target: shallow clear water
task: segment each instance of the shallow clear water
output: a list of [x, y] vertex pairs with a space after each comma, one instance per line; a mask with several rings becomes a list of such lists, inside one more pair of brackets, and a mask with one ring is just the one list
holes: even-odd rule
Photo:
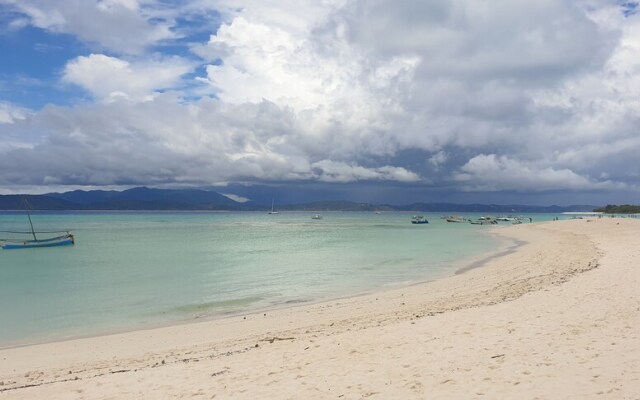
[[[79, 213], [34, 213], [33, 218], [37, 230], [73, 229], [77, 245], [69, 247], [0, 251], [0, 346], [26, 342], [43, 341], [174, 322], [196, 318], [243, 312], [282, 305], [331, 298], [450, 275], [462, 260], [495, 249], [499, 245], [492, 237], [479, 233], [487, 230], [487, 226], [447, 223], [436, 214], [428, 215], [430, 225], [411, 225], [409, 213], [365, 213], [325, 212], [322, 220], [311, 220], [312, 213], [299, 212], [270, 215], [263, 213], [183, 213], [153, 212]], [[26, 217], [19, 213], [1, 213], [0, 230], [26, 230]], [[552, 219], [551, 215], [535, 215], [534, 220]]]

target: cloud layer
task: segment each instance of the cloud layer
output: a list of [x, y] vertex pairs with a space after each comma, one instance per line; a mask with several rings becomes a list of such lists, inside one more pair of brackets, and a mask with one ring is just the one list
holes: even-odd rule
[[87, 45], [91, 52], [69, 59], [55, 84], [81, 88], [91, 100], [69, 106], [50, 105], [33, 111], [7, 100], [0, 102], [0, 186], [53, 185], [221, 184], [227, 182], [312, 181], [342, 183], [361, 181], [389, 181], [470, 191], [503, 191], [539, 192], [553, 190], [638, 192], [640, 185], [638, 114], [640, 94], [640, 19], [631, 8], [613, 2], [564, 2], [548, 0], [518, 4], [508, 0], [428, 2], [402, 0], [250, 1], [194, 1], [172, 6], [150, 0], [71, 1], [3, 0], [0, 7], [10, 10], [16, 31], [32, 25], [53, 35], [72, 35]]

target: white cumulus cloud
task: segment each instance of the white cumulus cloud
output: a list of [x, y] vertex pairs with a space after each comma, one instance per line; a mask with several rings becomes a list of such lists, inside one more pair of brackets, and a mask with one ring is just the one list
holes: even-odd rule
[[167, 58], [159, 60], [154, 60], [130, 62], [121, 59], [100, 54], [92, 54], [88, 56], [81, 56], [67, 63], [63, 77], [64, 81], [83, 87], [98, 99], [107, 99], [117, 97], [122, 97], [134, 100], [149, 100], [157, 90], [172, 88], [180, 83], [180, 77], [192, 70], [192, 65], [179, 58]]
[[10, 124], [17, 120], [23, 120], [27, 118], [29, 112], [21, 107], [16, 106], [10, 103], [0, 101], [0, 124]]
[[412, 182], [419, 181], [420, 177], [416, 174], [403, 168], [389, 166], [385, 166], [374, 168], [368, 168], [355, 164], [351, 164], [343, 162], [337, 162], [330, 160], [322, 160], [311, 164], [313, 173], [320, 181], [329, 182], [353, 182], [363, 180], [388, 180], [404, 182]]
[[[160, 2], [133, 0], [106, 0], [94, 1], [60, 0], [53, 1], [45, 0], [3, 0], [4, 5], [9, 7], [27, 17], [31, 25], [55, 33], [63, 33], [75, 35], [81, 40], [89, 44], [120, 53], [129, 54], [142, 54], [147, 47], [176, 36], [171, 29], [174, 23], [171, 13], [167, 15]], [[17, 19], [24, 26], [24, 18]]]
[[461, 167], [459, 172], [454, 174], [454, 179], [462, 183], [467, 190], [481, 190], [485, 191], [506, 190], [541, 191], [546, 190], [579, 189], [624, 189], [625, 185], [621, 183], [608, 181], [601, 182], [593, 181], [588, 177], [580, 175], [569, 169], [558, 169], [548, 166], [539, 165], [509, 158], [508, 156], [497, 156], [493, 154], [481, 154], [474, 157]]
[[[24, 21], [52, 32], [65, 32], [109, 50], [68, 59], [62, 74], [63, 81], [84, 88], [96, 98], [95, 104], [44, 107], [19, 119], [5, 108], [0, 134], [18, 141], [17, 128], [26, 146], [0, 148], [1, 184], [28, 184], [46, 178], [61, 184], [205, 184], [218, 182], [311, 181], [333, 182], [392, 181], [477, 191], [636, 190], [640, 183], [638, 127], [640, 123], [640, 15], [624, 15], [618, 3], [583, 0], [574, 2], [542, 1], [519, 3], [507, 0], [429, 2], [410, 0], [302, 0], [199, 0], [180, 6], [162, 2], [129, 0], [76, 3], [70, 1], [4, 0]], [[208, 16], [215, 8], [221, 23], [184, 46], [179, 57], [148, 49], [194, 27], [185, 25], [173, 29], [182, 17]], [[126, 22], [121, 31], [110, 32], [119, 18]]]

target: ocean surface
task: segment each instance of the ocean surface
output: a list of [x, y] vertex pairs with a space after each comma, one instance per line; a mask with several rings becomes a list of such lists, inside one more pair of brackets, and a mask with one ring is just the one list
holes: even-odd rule
[[[431, 223], [424, 225], [411, 225], [412, 213], [323, 212], [321, 220], [313, 220], [310, 212], [285, 212], [275, 215], [247, 212], [35, 212], [32, 216], [36, 230], [72, 230], [76, 238], [75, 246], [36, 249], [0, 250], [0, 347], [105, 333], [254, 311], [363, 293], [449, 276], [474, 257], [494, 251], [505, 245], [486, 233], [489, 227], [460, 223], [448, 223], [437, 214], [425, 214]], [[26, 215], [18, 212], [2, 212], [0, 216], [0, 231], [29, 230]], [[535, 213], [533, 222], [553, 219], [556, 215]]]

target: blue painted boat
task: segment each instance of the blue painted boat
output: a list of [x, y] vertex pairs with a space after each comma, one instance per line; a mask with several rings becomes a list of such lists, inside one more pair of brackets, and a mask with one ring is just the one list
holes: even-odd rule
[[412, 224], [427, 224], [429, 223], [425, 216], [419, 215], [417, 215], [413, 217], [411, 221]]
[[[68, 231], [59, 231], [37, 232], [34, 229], [31, 217], [29, 211], [29, 205], [25, 197], [23, 201], [27, 214], [31, 230], [28, 232], [17, 232], [13, 231], [5, 232], [3, 233], [18, 234], [26, 234], [32, 236], [34, 239], [17, 239], [13, 238], [9, 239], [0, 239], [0, 247], [7, 250], [14, 249], [36, 248], [43, 247], [55, 247], [60, 246], [73, 245], [75, 242], [74, 236]], [[59, 234], [64, 233], [64, 234], [44, 239], [39, 239], [35, 233]]]
[[39, 247], [53, 247], [60, 246], [73, 245], [75, 242], [74, 236], [68, 232], [67, 234], [51, 238], [46, 239], [24, 240], [6, 239], [1, 242], [2, 249], [10, 250], [11, 249], [38, 248]]

